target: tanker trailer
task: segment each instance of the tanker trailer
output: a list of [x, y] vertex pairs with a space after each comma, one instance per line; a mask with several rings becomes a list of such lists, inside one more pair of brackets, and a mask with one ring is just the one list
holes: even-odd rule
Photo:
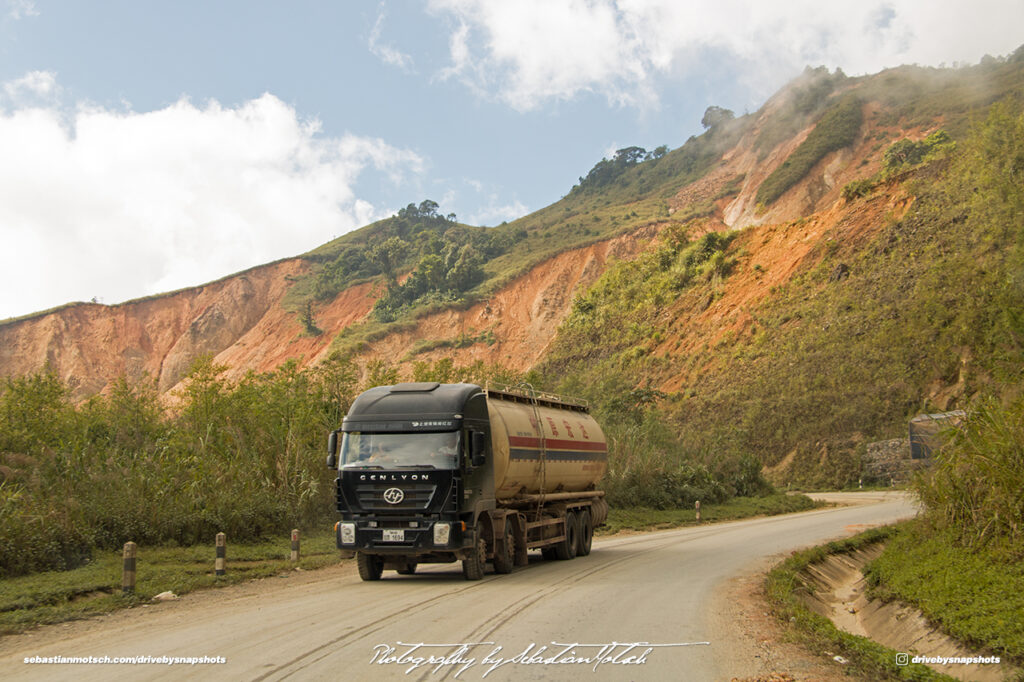
[[327, 466], [337, 469], [336, 500], [341, 519], [336, 525], [336, 542], [344, 557], [355, 557], [362, 580], [379, 580], [384, 569], [411, 575], [421, 563], [461, 563], [465, 579], [481, 579], [489, 560], [498, 574], [528, 563], [528, 550], [540, 550], [545, 558], [567, 560], [590, 553], [594, 528], [604, 523], [609, 509], [597, 484], [608, 466], [605, 436], [584, 402], [526, 389], [418, 382], [375, 387], [357, 397], [339, 429], [329, 435]]

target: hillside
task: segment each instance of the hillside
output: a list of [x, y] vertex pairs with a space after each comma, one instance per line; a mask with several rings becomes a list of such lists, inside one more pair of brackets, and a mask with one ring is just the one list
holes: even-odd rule
[[[79, 400], [110, 390], [122, 376], [133, 386], [149, 375], [161, 394], [175, 395], [193, 363], [204, 355], [227, 367], [226, 380], [274, 370], [290, 359], [312, 367], [334, 353], [353, 357], [364, 374], [374, 360], [394, 364], [400, 376], [411, 377], [414, 366], [450, 358], [456, 368], [478, 361], [533, 375], [552, 387], [597, 396], [614, 383], [617, 391], [651, 389], [657, 406], [705, 453], [720, 447], [748, 452], [773, 465], [790, 455], [850, 477], [857, 448], [867, 440], [893, 435], [911, 411], [962, 406], [997, 370], [994, 358], [1006, 348], [987, 334], [1001, 323], [992, 311], [975, 305], [978, 287], [998, 287], [1009, 265], [985, 244], [996, 238], [1012, 244], [1013, 234], [980, 238], [978, 249], [959, 250], [966, 230], [988, 230], [937, 206], [952, 195], [950, 160], [995, 102], [1010, 97], [1008, 117], [1019, 111], [1024, 72], [1019, 50], [1016, 56], [956, 70], [904, 67], [861, 79], [810, 68], [754, 113], [739, 117], [718, 107], [709, 108], [705, 132], [673, 150], [628, 148], [597, 164], [561, 201], [515, 221], [492, 229], [462, 225], [426, 201], [301, 256], [272, 263], [202, 286], [118, 305], [76, 304], [0, 323], [0, 375], [21, 376], [50, 367]], [[972, 334], [944, 334], [953, 325], [983, 325]], [[912, 160], [891, 150], [922, 151]]]

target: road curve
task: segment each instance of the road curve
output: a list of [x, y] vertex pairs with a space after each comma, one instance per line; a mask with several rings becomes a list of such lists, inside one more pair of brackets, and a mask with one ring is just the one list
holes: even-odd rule
[[[464, 582], [457, 564], [422, 567], [415, 577], [387, 572], [381, 582], [361, 583], [350, 563], [288, 580], [272, 579], [191, 595], [175, 602], [125, 611], [90, 622], [44, 628], [33, 633], [0, 639], [0, 678], [24, 680], [193, 679], [303, 680], [316, 679], [373, 680], [725, 680], [751, 667], [739, 659], [712, 611], [715, 588], [769, 557], [851, 534], [867, 527], [913, 516], [916, 510], [904, 493], [834, 493], [827, 497], [850, 505], [802, 513], [598, 540], [591, 555], [566, 562], [544, 561], [531, 555], [531, 565], [504, 576], [489, 574], [480, 582]], [[224, 664], [27, 664], [24, 659], [31, 657], [223, 657]]]

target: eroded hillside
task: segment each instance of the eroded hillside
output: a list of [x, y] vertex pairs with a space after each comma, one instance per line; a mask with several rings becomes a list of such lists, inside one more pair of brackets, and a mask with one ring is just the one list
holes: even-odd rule
[[[148, 374], [164, 394], [174, 390], [198, 356], [209, 355], [228, 368], [228, 378], [272, 370], [291, 358], [312, 365], [335, 351], [353, 353], [362, 365], [373, 358], [399, 364], [406, 376], [413, 362], [451, 357], [457, 367], [478, 360], [524, 371], [545, 360], [575, 301], [614, 263], [662, 248], [661, 234], [675, 231], [692, 240], [712, 231], [737, 235], [721, 258], [728, 266], [711, 285], [670, 292], [656, 302], [654, 319], [630, 331], [627, 319], [611, 319], [607, 331], [622, 327], [614, 342], [632, 343], [636, 354], [664, 359], [658, 367], [645, 367], [635, 382], [654, 382], [667, 393], [681, 391], [725, 362], [713, 349], [755, 336], [763, 329], [758, 310], [781, 293], [790, 279], [814, 266], [840, 242], [847, 253], [870, 243], [882, 228], [903, 217], [914, 197], [899, 181], [875, 185], [869, 200], [844, 198], [844, 188], [877, 176], [890, 145], [901, 140], [920, 141], [938, 129], [964, 130], [971, 113], [1021, 81], [1019, 67], [1000, 63], [979, 74], [896, 70], [857, 80], [810, 69], [755, 113], [735, 119], [730, 112], [679, 149], [603, 162], [561, 201], [504, 227], [505, 244], [485, 265], [476, 284], [449, 304], [406, 304], [398, 319], [381, 315], [377, 301], [416, 274], [416, 260], [396, 260], [394, 278], [368, 271], [345, 274], [342, 255], [389, 233], [387, 225], [365, 227], [361, 236], [329, 251], [276, 262], [202, 286], [119, 305], [77, 304], [0, 324], [0, 374], [16, 376], [51, 367], [79, 399], [108, 388], [120, 375], [135, 383]], [[828, 117], [841, 109], [855, 118], [850, 139], [829, 140]], [[340, 290], [316, 288], [334, 256]], [[767, 204], [761, 197], [768, 181], [786, 188]], [[807, 167], [791, 178], [782, 177], [798, 160]], [[990, 81], [987, 90], [970, 84], [982, 76]]]

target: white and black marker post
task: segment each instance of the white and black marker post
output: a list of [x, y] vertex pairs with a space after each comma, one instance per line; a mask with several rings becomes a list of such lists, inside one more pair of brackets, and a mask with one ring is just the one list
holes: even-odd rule
[[221, 532], [216, 535], [216, 548], [215, 571], [215, 576], [221, 576], [225, 575], [226, 545], [226, 537], [225, 533]]
[[291, 533], [291, 562], [298, 562], [300, 554], [300, 531], [297, 529], [293, 529]]
[[701, 519], [701, 504], [699, 500], [698, 499], [695, 503], [696, 517], [696, 522], [700, 523]]
[[136, 556], [137, 546], [135, 542], [130, 541], [124, 544], [123, 553], [123, 568], [122, 591], [125, 594], [130, 594], [134, 592], [136, 580]]

